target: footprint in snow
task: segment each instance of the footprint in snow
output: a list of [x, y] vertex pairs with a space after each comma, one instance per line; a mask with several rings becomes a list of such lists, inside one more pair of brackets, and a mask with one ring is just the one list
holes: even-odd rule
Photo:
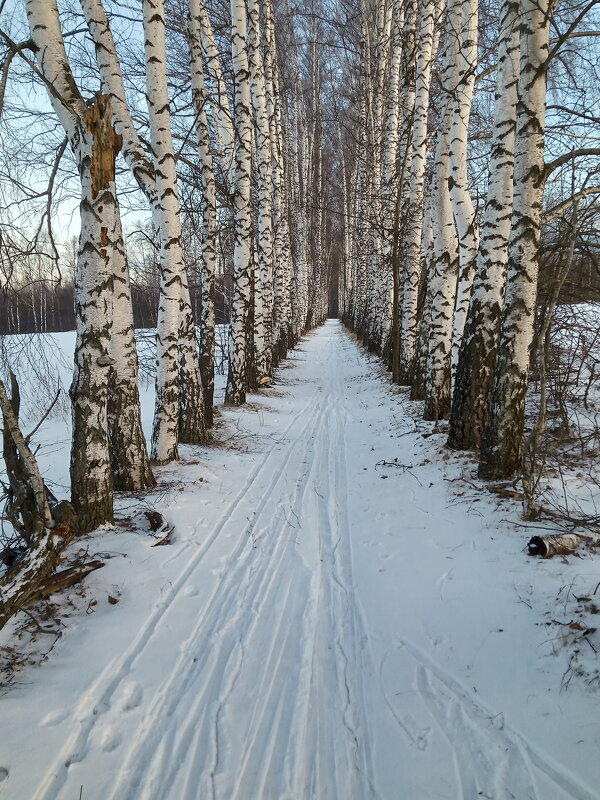
[[39, 723], [40, 727], [53, 727], [59, 724], [66, 719], [69, 713], [65, 710], [61, 709], [52, 711], [45, 715]]
[[120, 744], [122, 740], [121, 734], [111, 725], [107, 725], [101, 733], [100, 744], [103, 751], [108, 753], [114, 751]]
[[130, 711], [139, 706], [142, 700], [142, 687], [135, 681], [130, 681], [125, 686], [122, 694], [120, 706], [123, 711]]
[[65, 760], [65, 767], [68, 769], [71, 765], [76, 764], [82, 762], [86, 755], [88, 751], [88, 747], [84, 746], [79, 750], [72, 752], [70, 756]]
[[454, 570], [455, 569], [451, 568], [445, 572], [438, 578], [437, 583], [439, 586], [443, 586], [445, 584], [449, 581], [453, 580], [454, 574]]

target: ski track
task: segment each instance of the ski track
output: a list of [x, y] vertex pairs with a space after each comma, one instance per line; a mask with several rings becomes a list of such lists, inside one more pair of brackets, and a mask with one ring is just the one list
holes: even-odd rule
[[[479, 797], [497, 800], [545, 800], [548, 796], [537, 787], [541, 776], [554, 788], [555, 796], [575, 798], [579, 800], [597, 800], [598, 795], [585, 786], [574, 776], [557, 764], [550, 763], [547, 757], [528, 742], [516, 731], [505, 725], [503, 715], [489, 708], [463, 688], [455, 678], [409, 641], [398, 641], [396, 648], [405, 651], [415, 664], [414, 687], [422, 703], [428, 710], [453, 752], [460, 800], [471, 800]], [[417, 749], [426, 749], [428, 730], [419, 735], [412, 720], [401, 716], [391, 709], [398, 723]], [[382, 662], [382, 668], [389, 651]]]
[[[410, 751], [425, 754], [436, 736], [447, 742], [454, 763], [457, 800], [482, 797], [497, 800], [546, 800], [540, 780], [568, 799], [593, 800], [596, 796], [563, 767], [552, 762], [463, 687], [459, 681], [410, 641], [388, 642], [376, 668], [360, 602], [353, 589], [345, 425], [356, 420], [356, 407], [348, 407], [345, 366], [358, 352], [339, 326], [330, 324], [316, 334], [326, 342], [312, 348], [310, 364], [314, 390], [271, 450], [262, 457], [203, 542], [199, 523], [188, 540], [167, 561], [173, 563], [195, 543], [197, 548], [153, 609], [126, 651], [110, 663], [75, 703], [70, 722], [71, 731], [34, 795], [34, 800], [70, 800], [79, 792], [79, 777], [69, 767], [88, 758], [101, 771], [102, 752], [110, 754], [115, 768], [97, 794], [85, 793], [86, 800], [316, 800], [380, 800], [374, 775], [372, 723], [363, 682], [367, 673], [375, 678], [368, 697], [378, 695], [397, 727], [399, 757], [410, 758]], [[419, 709], [416, 718], [393, 697], [388, 688], [392, 657], [408, 664]], [[202, 580], [203, 563], [220, 537], [228, 537], [232, 542], [213, 588], [203, 599], [188, 589]], [[146, 696], [136, 676], [144, 676], [159, 645], [166, 651], [166, 666], [158, 686]], [[192, 600], [198, 607], [187, 613], [184, 641], [169, 629]], [[440, 598], [453, 575], [451, 568], [437, 580]], [[119, 728], [129, 725], [127, 738]]]
[[[312, 798], [375, 798], [363, 703], [359, 649], [360, 625], [351, 594], [351, 568], [345, 504], [347, 486], [342, 417], [345, 412], [339, 357], [333, 352], [339, 345], [339, 331], [332, 332], [324, 355], [313, 395], [281, 436], [282, 447], [270, 451], [259, 463], [204, 542], [173, 582], [171, 591], [160, 599], [126, 653], [111, 662], [75, 704], [70, 735], [34, 796], [38, 800], [72, 796], [75, 780], [69, 781], [69, 766], [90, 757], [98, 739], [110, 753], [119, 745], [118, 722], [108, 723], [114, 705], [121, 712], [141, 707], [135, 731], [121, 747], [121, 761], [105, 796], [117, 800], [153, 800], [157, 798]], [[237, 537], [213, 593], [190, 618], [191, 628], [183, 644], [168, 640], [169, 618], [217, 536], [228, 534]], [[143, 674], [144, 658], [160, 635], [173, 650], [170, 670], [146, 704], [134, 674]], [[315, 530], [302, 526], [302, 517], [319, 520]], [[263, 488], [260, 476], [273, 476]], [[247, 685], [256, 687], [248, 697]]]

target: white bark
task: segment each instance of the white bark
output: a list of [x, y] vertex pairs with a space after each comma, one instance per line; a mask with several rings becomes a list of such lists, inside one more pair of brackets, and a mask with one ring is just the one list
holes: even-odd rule
[[113, 315], [109, 354], [114, 363], [111, 367], [110, 383], [111, 387], [108, 398], [108, 408], [112, 463], [115, 489], [122, 491], [136, 491], [155, 484], [148, 457], [145, 437], [142, 429], [138, 380], [138, 361], [135, 343], [133, 315], [128, 264], [119, 211], [117, 203], [115, 217], [115, 232], [112, 251], [112, 271], [114, 284], [113, 299]]
[[376, 266], [379, 273], [379, 322], [377, 336], [380, 347], [385, 344], [392, 320], [392, 286], [397, 287], [396, 277], [391, 273], [398, 268], [393, 262], [393, 256], [397, 254], [398, 224], [398, 151], [399, 129], [401, 121], [400, 106], [400, 83], [402, 76], [402, 56], [404, 47], [410, 48], [410, 18], [405, 27], [404, 0], [394, 0], [392, 8], [391, 37], [391, 52], [389, 63], [384, 128], [383, 128], [381, 181], [378, 193], [381, 199], [381, 246], [380, 263]]
[[116, 132], [123, 138], [122, 154], [140, 187], [152, 206], [156, 205], [157, 195], [154, 168], [141, 143], [131, 117], [126, 97], [120, 62], [108, 20], [101, 0], [79, 0], [95, 47], [96, 58], [101, 78], [102, 91], [110, 96]]
[[249, 70], [246, 42], [247, 34], [245, 0], [231, 0], [232, 27], [231, 32], [232, 60], [234, 79], [235, 174], [234, 193], [235, 236], [234, 255], [234, 294], [232, 304], [229, 341], [229, 369], [226, 392], [226, 402], [239, 406], [245, 401], [248, 361], [247, 345], [248, 333], [247, 329], [251, 290], [251, 237], [250, 176], [252, 145], [252, 127]]
[[28, 477], [33, 494], [39, 519], [45, 529], [49, 529], [54, 525], [47, 499], [45, 487], [36, 459], [21, 431], [15, 411], [7, 393], [4, 383], [0, 380], [0, 410], [3, 422], [3, 426], [12, 439]]
[[457, 367], [450, 422], [449, 445], [458, 449], [478, 448], [485, 425], [489, 404], [499, 325], [503, 302], [513, 199], [513, 180], [519, 51], [518, 8], [512, 0], [507, 0], [502, 7], [500, 17], [501, 28], [499, 45], [495, 108], [487, 195], [471, 298]]
[[409, 171], [409, 194], [407, 200], [406, 238], [404, 244], [403, 274], [404, 278], [404, 289], [402, 302], [399, 367], [398, 379], [403, 385], [412, 383], [418, 324], [417, 317], [418, 296], [422, 257], [421, 245], [424, 195], [424, 180], [427, 151], [427, 128], [432, 65], [435, 59], [434, 32], [437, 19], [437, 3], [433, 0], [424, 0], [419, 8], [418, 53], [415, 80], [415, 97]]
[[[177, 273], [184, 266], [179, 246], [163, 239], [180, 224], [172, 219], [174, 208], [178, 207], [176, 182], [173, 196], [168, 190], [168, 181], [174, 179], [174, 157], [157, 176], [154, 163], [148, 157], [142, 146], [133, 123], [126, 98], [119, 58], [106, 14], [101, 0], [80, 0], [94, 44], [104, 92], [112, 96], [115, 127], [123, 138], [123, 155], [141, 189], [151, 204], [155, 226], [161, 235], [160, 259], [161, 273], [161, 293], [158, 322], [157, 368], [157, 399], [153, 435], [153, 457], [162, 462], [177, 456], [177, 438], [182, 435], [184, 440], [199, 441], [204, 438], [204, 420], [199, 413], [201, 390], [195, 338], [185, 272]], [[159, 139], [158, 143], [152, 142], [155, 162], [157, 150], [162, 160], [169, 149], [170, 121], [163, 131], [158, 130], [169, 116], [168, 99], [166, 92], [165, 61], [158, 58], [150, 66], [153, 97], [163, 104], [157, 118], [153, 116], [156, 103], [150, 108], [151, 130]], [[150, 54], [164, 52], [164, 18], [161, 12], [162, 3], [156, 3], [157, 17], [152, 24], [159, 37], [156, 43], [146, 37], [146, 51]], [[190, 381], [186, 394], [180, 396], [177, 387], [179, 381]], [[146, 4], [143, 11], [152, 17], [154, 5]], [[178, 337], [174, 333], [176, 324], [180, 326]], [[177, 282], [182, 293], [177, 297]], [[167, 423], [168, 414], [176, 415]], [[164, 202], [165, 190], [169, 199]], [[165, 215], [170, 216], [170, 221], [165, 221]]]
[[71, 456], [72, 501], [78, 514], [80, 531], [85, 532], [112, 518], [112, 494], [113, 486], [109, 447], [107, 405], [109, 366], [111, 362], [109, 351], [112, 323], [113, 279], [111, 259], [116, 237], [116, 199], [114, 177], [114, 160], [120, 144], [112, 125], [110, 99], [100, 94], [88, 109], [76, 86], [69, 65], [64, 45], [56, 0], [26, 0], [25, 7], [37, 64], [49, 87], [49, 98], [70, 142], [80, 174], [81, 186], [81, 228], [75, 280], [75, 296], [77, 332], [74, 376], [70, 391], [73, 411], [73, 438]]
[[422, 232], [421, 249], [423, 253], [424, 267], [424, 277], [425, 289], [418, 326], [418, 333], [413, 364], [410, 397], [414, 400], [424, 400], [426, 391], [425, 389], [428, 354], [435, 271], [435, 256], [433, 246], [432, 215], [432, 199], [430, 195], [425, 205]]
[[217, 218], [215, 176], [206, 107], [208, 99], [203, 74], [204, 65], [201, 45], [203, 10], [203, 3], [199, 0], [190, 0], [190, 42], [192, 77], [192, 92], [194, 107], [196, 131], [201, 169], [202, 191], [201, 211], [202, 217], [201, 258], [202, 313], [201, 320], [201, 361], [206, 423], [207, 427], [211, 427], [213, 420], [214, 370], [215, 348], [215, 288], [217, 237]]
[[468, 187], [467, 162], [468, 129], [477, 62], [478, 16], [478, 0], [460, 0], [453, 16], [455, 23], [452, 34], [457, 40], [457, 49], [451, 85], [452, 99], [452, 112], [450, 134], [449, 167], [449, 178], [450, 194], [457, 232], [459, 249], [459, 267], [452, 335], [451, 369], [454, 376], [469, 303], [477, 253], [479, 236], [475, 216], [475, 211]]
[[[119, 218], [117, 224], [113, 264], [115, 284], [113, 339], [111, 343], [111, 357], [115, 360], [114, 372], [117, 390], [109, 396], [111, 439], [114, 445], [111, 449], [116, 489], [136, 490], [153, 485], [154, 481], [147, 458], [146, 444], [142, 429], [137, 381], [138, 369], [126, 252]], [[119, 62], [106, 15], [101, 0], [79, 0], [95, 44], [96, 56], [101, 76], [102, 91], [111, 97], [111, 106], [115, 130], [122, 140], [122, 153], [143, 191], [152, 203], [156, 198], [154, 171], [142, 147], [128, 111]]]
[[255, 290], [255, 299], [254, 339], [256, 352], [256, 370], [258, 378], [272, 374], [272, 337], [273, 279], [272, 275], [273, 263], [272, 173], [272, 156], [266, 93], [266, 86], [261, 48], [261, 35], [259, 9], [257, 0], [247, 0], [249, 22], [248, 39], [248, 54], [250, 74], [250, 89], [256, 129], [258, 200], [258, 285]]
[[[203, 402], [201, 382], [194, 328], [181, 243], [180, 213], [175, 158], [171, 132], [169, 99], [167, 87], [164, 0], [143, 0], [144, 48], [146, 71], [146, 84], [151, 142], [156, 180], [157, 202], [155, 209], [155, 222], [160, 234], [161, 292], [157, 330], [157, 372], [155, 418], [152, 442], [152, 455], [157, 462], [165, 463], [177, 458], [177, 444], [179, 440], [195, 443], [204, 440]], [[185, 391], [180, 389], [180, 373]]]
[[380, 196], [382, 157], [381, 145], [383, 137], [384, 89], [388, 70], [392, 16], [390, 0], [377, 0], [375, 15], [376, 19], [376, 35], [374, 51], [375, 61], [375, 70], [372, 86], [373, 90], [372, 113], [370, 130], [371, 162], [370, 176], [371, 188], [369, 206], [369, 218], [370, 222], [367, 289], [367, 304], [365, 326], [365, 341], [372, 350], [380, 347], [380, 324], [384, 311], [384, 299], [387, 295], [385, 280], [381, 273], [382, 252], [381, 219], [382, 205]]
[[509, 249], [507, 284], [490, 414], [483, 440], [480, 459], [480, 475], [487, 477], [508, 477], [520, 469], [530, 347], [532, 343], [538, 272], [538, 256], [545, 171], [544, 164], [544, 129], [549, 28], [552, 4], [549, 0], [523, 0], [521, 5], [520, 32], [520, 71], [518, 87], [514, 179], [514, 197]]
[[452, 335], [452, 321], [455, 299], [458, 262], [458, 245], [448, 185], [451, 107], [447, 106], [441, 122], [437, 141], [433, 180], [431, 190], [433, 243], [435, 270], [432, 283], [432, 297], [427, 366], [426, 370], [424, 418], [437, 420], [445, 417], [450, 409], [450, 355]]
[[231, 188], [233, 186], [235, 169], [234, 151], [235, 141], [234, 126], [230, 104], [230, 100], [212, 25], [206, 9], [205, 0], [193, 0], [194, 16], [197, 20], [199, 37], [203, 55], [204, 70], [208, 80], [208, 88], [212, 104], [217, 144], [217, 151], [224, 179]]
[[285, 178], [284, 149], [279, 81], [272, 0], [264, 0], [264, 37], [265, 41], [264, 60], [266, 100], [271, 144], [272, 183], [273, 199], [273, 242], [274, 258], [273, 281], [274, 299], [273, 322], [273, 359], [284, 358], [291, 343], [291, 298], [290, 294], [292, 266], [290, 244], [290, 231], [288, 211], [289, 200]]

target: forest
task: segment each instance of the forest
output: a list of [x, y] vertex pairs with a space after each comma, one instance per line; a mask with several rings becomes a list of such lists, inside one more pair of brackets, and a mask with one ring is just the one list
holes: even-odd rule
[[[281, 798], [465, 798], [600, 798], [600, 775], [592, 753], [598, 734], [597, 550], [600, 539], [600, 5], [591, 0], [0, 0], [0, 504], [0, 712], [18, 732], [9, 756], [0, 755], [0, 794], [12, 798]], [[18, 740], [31, 725], [40, 730], [31, 775], [19, 755]], [[44, 701], [43, 684], [54, 681], [56, 701]], [[19, 675], [33, 686], [19, 703]], [[110, 645], [111, 614], [120, 620]]]

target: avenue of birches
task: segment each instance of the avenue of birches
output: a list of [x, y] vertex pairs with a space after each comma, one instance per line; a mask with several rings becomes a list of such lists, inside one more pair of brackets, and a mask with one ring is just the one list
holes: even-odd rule
[[[333, 315], [389, 370], [393, 381], [423, 403], [423, 417], [448, 428], [448, 447], [477, 453], [480, 477], [497, 481], [523, 476], [530, 516], [535, 514], [533, 463], [553, 397], [548, 380], [552, 316], [577, 281], [569, 302], [593, 299], [598, 287], [600, 161], [598, 18], [593, 0], [185, 0], [0, 0], [1, 83], [0, 246], [2, 334], [51, 331], [65, 299], [75, 307], [76, 345], [72, 386], [71, 506], [53, 502], [18, 420], [18, 384], [6, 368], [0, 388], [11, 519], [22, 541], [3, 587], [4, 616], [22, 599], [24, 576], [47, 570], [66, 540], [113, 520], [113, 492], [138, 492], [154, 485], [153, 467], [177, 460], [179, 444], [210, 443], [213, 423], [216, 330], [228, 323], [226, 404], [240, 405], [267, 380], [301, 337]], [[155, 337], [156, 397], [151, 441], [146, 442], [141, 426], [134, 313], [142, 298], [151, 303]], [[22, 326], [25, 313], [36, 322], [30, 331]], [[533, 381], [536, 386], [534, 422], [531, 407]], [[78, 243], [68, 248], [76, 226]]]

